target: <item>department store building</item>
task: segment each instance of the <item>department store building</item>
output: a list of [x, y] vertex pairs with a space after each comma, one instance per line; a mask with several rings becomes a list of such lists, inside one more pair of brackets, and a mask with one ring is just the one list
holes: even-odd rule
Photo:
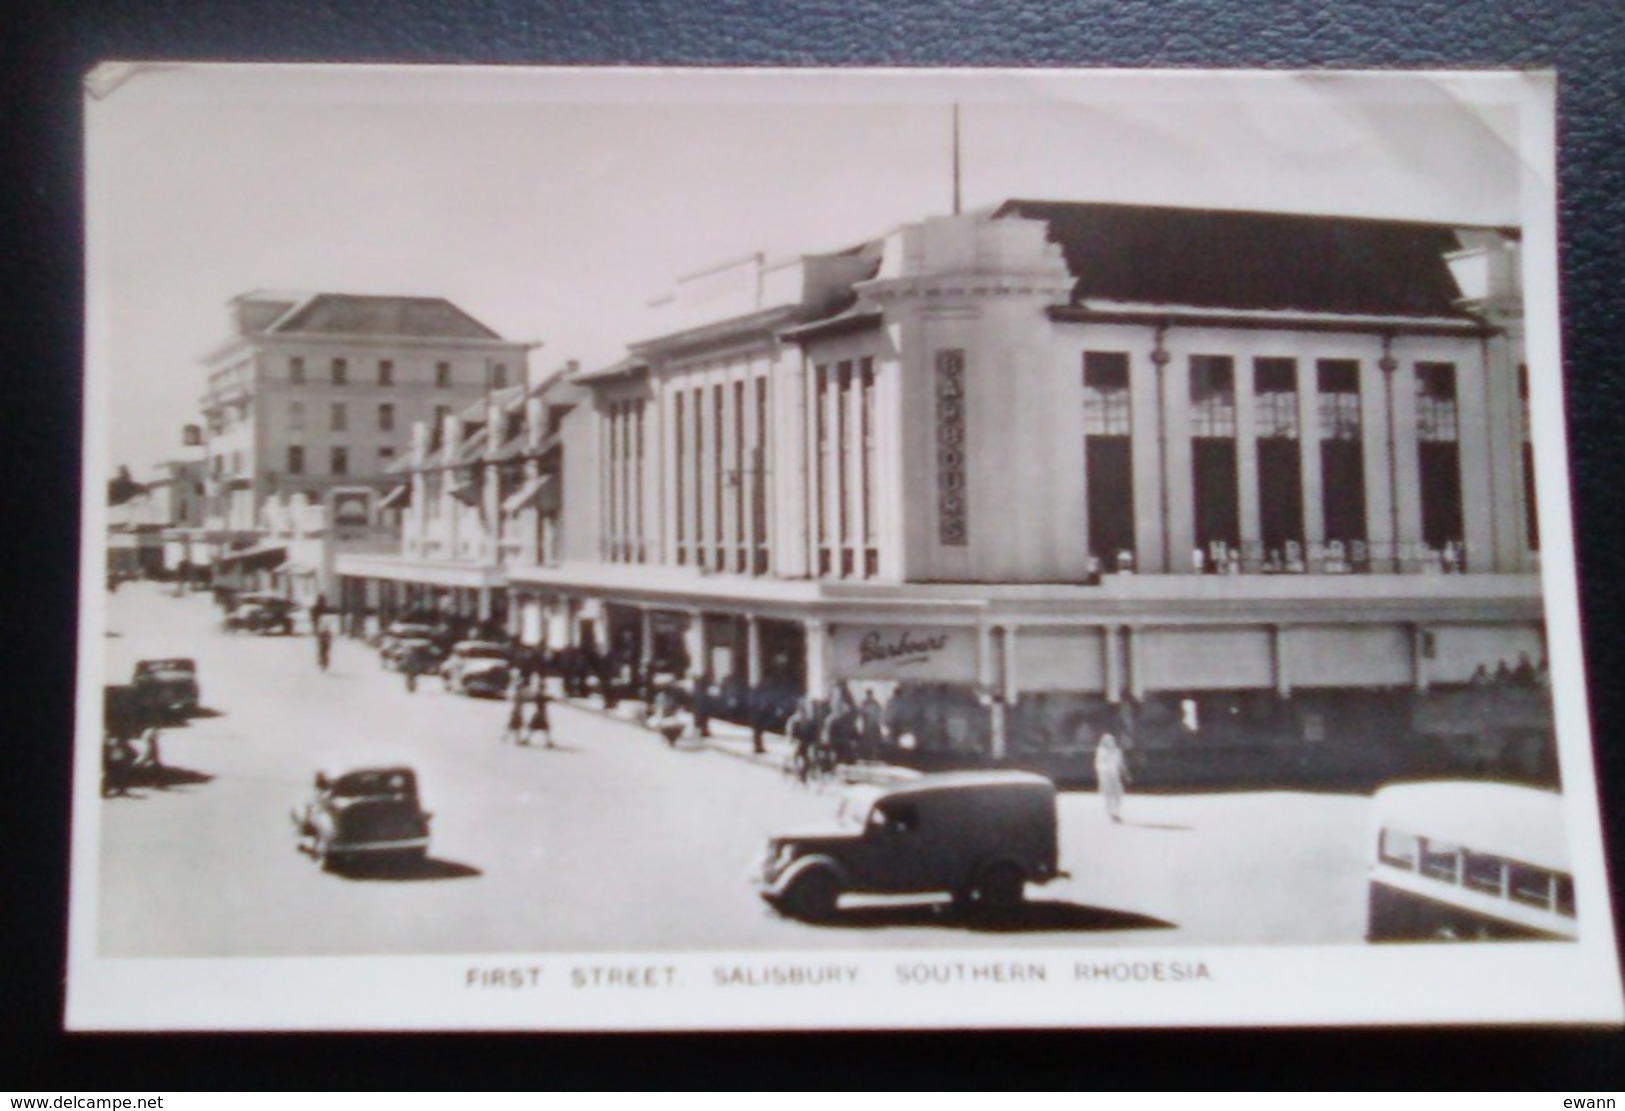
[[[670, 327], [630, 346], [623, 361], [574, 376], [590, 398], [568, 422], [558, 559], [506, 568], [513, 604], [546, 613], [551, 640], [622, 648], [656, 667], [820, 694], [840, 682], [932, 718], [896, 717], [921, 746], [994, 756], [1086, 750], [1109, 727], [1151, 746], [1265, 735], [1303, 743], [1409, 727], [1432, 694], [1453, 698], [1496, 673], [1545, 667], [1527, 394], [1529, 377], [1559, 372], [1524, 362], [1517, 231], [1367, 219], [1016, 200], [991, 210], [923, 220], [847, 249], [770, 264], [759, 255], [680, 280], [663, 307]], [[1529, 731], [1550, 730], [1548, 709], [1513, 714]]]

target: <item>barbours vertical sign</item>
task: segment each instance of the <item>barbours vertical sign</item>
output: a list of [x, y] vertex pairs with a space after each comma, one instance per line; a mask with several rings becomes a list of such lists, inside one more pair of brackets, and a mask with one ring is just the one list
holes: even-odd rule
[[835, 677], [850, 679], [885, 679], [974, 682], [977, 675], [976, 632], [968, 627], [850, 625], [837, 627], [833, 633]]
[[964, 547], [968, 541], [968, 529], [966, 499], [965, 416], [965, 352], [961, 349], [947, 349], [936, 352], [936, 423], [939, 544]]

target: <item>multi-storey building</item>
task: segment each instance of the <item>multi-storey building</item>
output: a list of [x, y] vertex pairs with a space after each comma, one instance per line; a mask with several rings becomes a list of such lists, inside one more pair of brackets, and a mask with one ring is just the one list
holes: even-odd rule
[[[561, 374], [533, 388], [514, 386], [495, 391], [465, 409], [413, 427], [410, 452], [391, 470], [395, 485], [380, 502], [384, 513], [400, 515], [400, 543], [397, 553], [340, 556], [337, 569], [341, 581], [340, 608], [349, 615], [371, 614], [384, 622], [408, 614], [434, 614], [493, 631], [520, 633], [521, 613], [508, 605], [507, 574], [511, 568], [550, 564], [558, 560], [564, 456], [560, 429], [582, 391]], [[529, 639], [539, 641], [539, 627]]]
[[822, 692], [837, 682], [874, 689], [918, 746], [985, 754], [1089, 749], [1098, 729], [1128, 726], [1142, 744], [1174, 744], [1252, 731], [1304, 742], [1411, 721], [1416, 698], [1544, 657], [1527, 379], [1558, 372], [1523, 360], [1517, 231], [1334, 217], [1015, 201], [991, 211], [926, 220], [850, 249], [769, 267], [759, 256], [681, 281], [667, 306], [673, 323], [613, 366], [576, 376], [592, 398], [568, 424], [562, 560], [508, 570], [512, 591], [558, 613], [561, 634], [632, 649], [651, 662]]
[[255, 292], [233, 300], [236, 336], [206, 357], [207, 387], [201, 403], [205, 421], [205, 462], [209, 494], [208, 523], [214, 535], [241, 549], [265, 528], [262, 511], [270, 499], [286, 504], [295, 496], [335, 517], [335, 496], [348, 508], [359, 498], [371, 502], [389, 486], [389, 471], [409, 450], [412, 425], [459, 412], [494, 389], [525, 381], [528, 345], [508, 341], [448, 301], [437, 298]]

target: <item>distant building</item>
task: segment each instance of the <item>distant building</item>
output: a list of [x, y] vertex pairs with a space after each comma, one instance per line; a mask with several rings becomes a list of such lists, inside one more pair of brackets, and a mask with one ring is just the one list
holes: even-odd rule
[[202, 399], [207, 497], [206, 524], [217, 557], [270, 570], [282, 559], [266, 536], [265, 506], [300, 504], [299, 520], [318, 510], [332, 520], [337, 508], [373, 520], [393, 467], [407, 454], [414, 424], [440, 421], [492, 392], [526, 380], [528, 344], [508, 341], [449, 301], [438, 298], [261, 292], [232, 300], [236, 336], [206, 357], [207, 387]]

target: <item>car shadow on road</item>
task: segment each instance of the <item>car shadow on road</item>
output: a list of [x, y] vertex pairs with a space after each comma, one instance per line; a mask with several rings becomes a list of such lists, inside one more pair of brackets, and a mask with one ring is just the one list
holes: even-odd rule
[[187, 720], [198, 719], [208, 719], [217, 718], [225, 716], [225, 711], [205, 706], [199, 706], [188, 713]]
[[366, 881], [421, 882], [470, 878], [483, 875], [482, 871], [474, 866], [433, 857], [418, 858], [398, 857], [379, 857], [372, 859], [364, 859], [333, 866], [332, 871], [347, 879]]
[[829, 928], [870, 929], [908, 927], [948, 928], [980, 933], [1102, 932], [1175, 928], [1173, 923], [1147, 915], [1062, 901], [1031, 901], [1007, 911], [960, 910], [950, 903], [936, 902], [900, 905], [843, 907], [829, 920], [813, 924]]
[[131, 794], [131, 790], [164, 791], [209, 783], [216, 777], [207, 773], [169, 765], [147, 765], [129, 769], [118, 776], [109, 778], [103, 789], [103, 798], [118, 798], [141, 799], [147, 794]]
[[1129, 828], [1151, 830], [1193, 832], [1195, 827], [1186, 825], [1125, 821], [1120, 824]]

